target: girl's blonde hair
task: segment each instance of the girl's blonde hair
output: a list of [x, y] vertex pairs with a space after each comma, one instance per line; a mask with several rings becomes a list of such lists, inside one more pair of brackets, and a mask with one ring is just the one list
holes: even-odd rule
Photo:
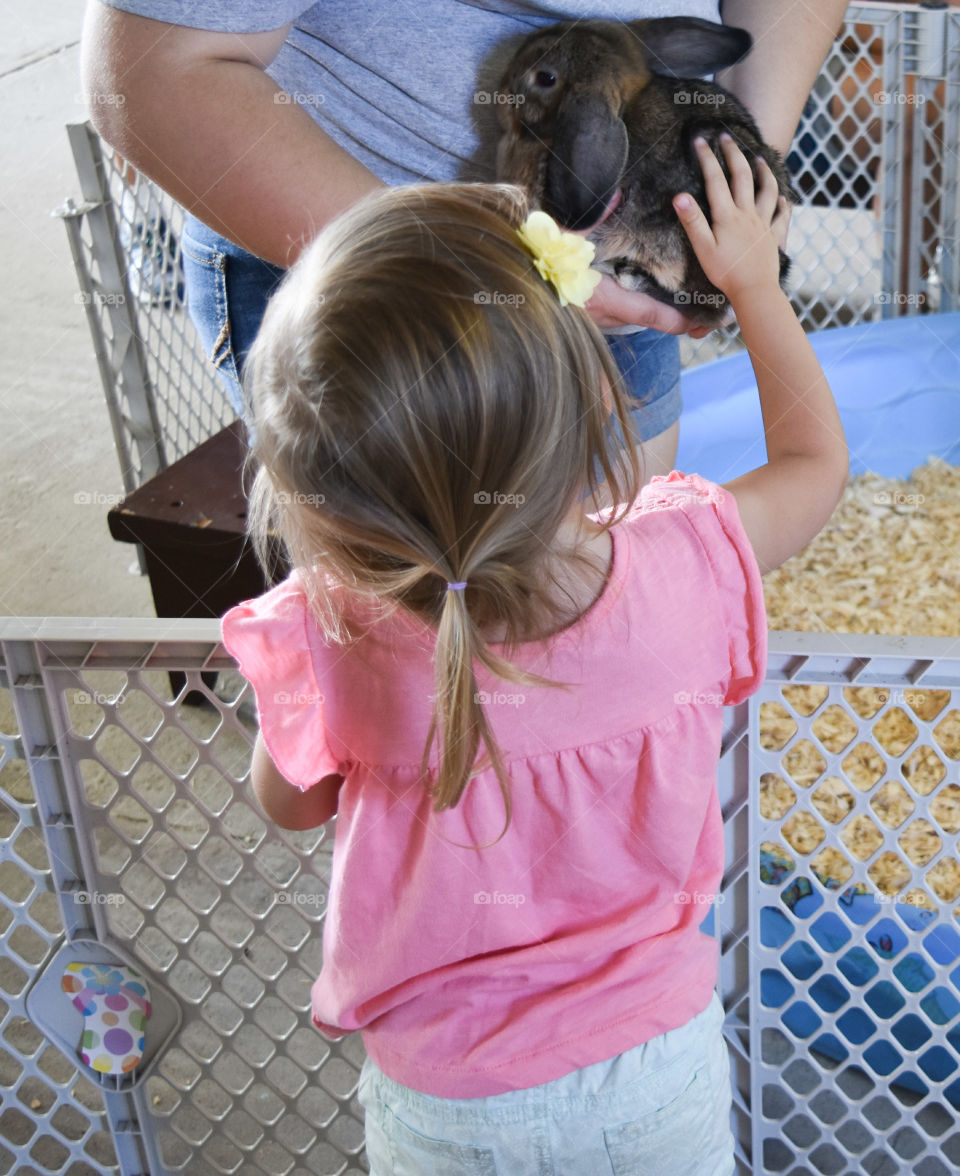
[[[505, 766], [477, 690], [476, 662], [500, 678], [528, 685], [561, 685], [515, 667], [508, 659], [519, 643], [570, 623], [570, 598], [555, 577], [558, 528], [588, 487], [598, 501], [602, 474], [616, 503], [632, 504], [640, 487], [635, 445], [620, 446], [608, 430], [611, 407], [625, 438], [633, 437], [617, 368], [598, 330], [584, 311], [560, 303], [516, 235], [529, 210], [522, 190], [508, 185], [431, 184], [389, 189], [364, 199], [328, 226], [287, 275], [269, 305], [245, 371], [254, 413], [253, 459], [258, 466], [251, 493], [249, 528], [258, 557], [269, 568], [278, 537], [302, 578], [312, 610], [328, 641], [348, 642], [358, 635], [348, 600], [405, 609], [435, 627], [435, 710], [421, 765], [426, 779], [431, 749], [439, 738], [439, 768], [431, 789], [436, 810], [455, 806], [473, 774], [481, 740], [502, 788], [509, 824], [510, 794]], [[503, 657], [482, 636], [495, 625], [504, 628]], [[583, 553], [566, 553], [600, 571]], [[448, 590], [447, 584], [466, 581], [465, 590]]]

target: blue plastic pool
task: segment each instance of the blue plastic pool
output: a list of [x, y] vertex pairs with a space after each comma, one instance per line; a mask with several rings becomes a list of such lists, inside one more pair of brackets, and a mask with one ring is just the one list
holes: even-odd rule
[[[853, 475], [869, 470], [887, 477], [905, 477], [932, 455], [960, 465], [960, 311], [951, 314], [916, 316], [818, 332], [809, 336], [837, 399], [849, 445]], [[684, 401], [677, 468], [723, 483], [763, 463], [765, 455], [759, 399], [749, 357], [743, 353], [691, 368], [682, 375]]]

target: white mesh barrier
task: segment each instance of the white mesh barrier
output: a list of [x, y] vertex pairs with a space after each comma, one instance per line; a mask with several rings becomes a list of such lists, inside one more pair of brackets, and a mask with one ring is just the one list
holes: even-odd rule
[[[357, 1176], [363, 1170], [361, 1113], [354, 1097], [363, 1048], [357, 1035], [331, 1046], [309, 1022], [309, 987], [319, 968], [330, 846], [324, 830], [290, 834], [264, 823], [246, 780], [253, 725], [247, 714], [247, 688], [216, 641], [215, 621], [75, 621], [55, 636], [22, 622], [0, 621], [3, 840], [0, 850], [0, 911], [3, 921], [0, 1172], [175, 1172]], [[727, 710], [718, 782], [725, 825], [727, 867], [713, 919], [722, 950], [720, 984], [735, 1080], [734, 1119], [740, 1172], [945, 1176], [960, 1166], [960, 864], [956, 844], [960, 821], [960, 658], [952, 641], [773, 633], [766, 684], [750, 703]], [[76, 945], [94, 939], [135, 963], [156, 995], [168, 992], [179, 1008], [180, 1024], [165, 1036], [143, 1082], [91, 1074], [75, 1055], [50, 1045], [24, 1012], [30, 977], [49, 966], [65, 939]], [[206, 691], [209, 707], [188, 707], [169, 693], [169, 670], [186, 671], [188, 689]], [[215, 693], [205, 687], [202, 672], [219, 671]]]
[[[0, 782], [5, 839], [0, 850], [0, 910], [4, 919], [3, 1010], [0, 1077], [7, 1109], [0, 1114], [0, 1172], [34, 1170], [82, 1172], [325, 1174], [359, 1173], [363, 1133], [354, 1093], [363, 1053], [358, 1036], [330, 1045], [310, 1024], [309, 989], [319, 969], [330, 847], [324, 829], [292, 834], [265, 824], [246, 779], [255, 724], [244, 683], [216, 643], [217, 623], [146, 623], [146, 629], [181, 634], [164, 641], [78, 639], [68, 642], [3, 642], [3, 749]], [[31, 976], [49, 964], [64, 935], [75, 944], [94, 940], [115, 949], [146, 977], [156, 1011], [162, 992], [179, 1006], [180, 1026], [165, 1039], [144, 1080], [93, 1074], [79, 1060], [45, 1043], [39, 1012], [31, 1025], [23, 1003]], [[68, 998], [54, 986], [43, 1016], [63, 1021]], [[188, 681], [177, 699], [170, 695], [169, 669], [185, 669]], [[186, 706], [182, 700], [190, 689], [205, 693], [208, 706]], [[144, 628], [144, 622], [102, 622], [109, 630]], [[200, 672], [219, 670], [215, 695]]]
[[883, 639], [883, 646], [899, 655], [870, 656], [877, 639], [802, 640], [811, 656], [773, 654], [764, 688], [750, 702], [750, 1003], [754, 1173], [799, 1173], [945, 1176], [960, 1169], [960, 870], [956, 840], [960, 827], [960, 664], [953, 641]]
[[[891, 3], [853, 6], [814, 87], [787, 163], [802, 200], [793, 212], [790, 235], [792, 298], [802, 324], [812, 330], [899, 315], [960, 308], [960, 273], [955, 262], [960, 193], [957, 152], [949, 147], [960, 141], [960, 10]], [[68, 228], [118, 446], [125, 488], [129, 491], [218, 431], [235, 416], [211, 364], [199, 349], [184, 306], [179, 237], [184, 213], [171, 199], [125, 165], [87, 126], [69, 128], [85, 203], [61, 210]], [[738, 332], [728, 328], [699, 341], [682, 340], [684, 363], [697, 363], [740, 348]]]
[[32, 975], [51, 954], [64, 931], [56, 891], [52, 884], [44, 840], [9, 690], [0, 688], [0, 926], [3, 947], [0, 961], [0, 1172], [70, 1172], [72, 1176], [85, 1176], [115, 1164], [115, 1153], [100, 1091], [79, 1070], [78, 1066], [45, 1040], [43, 1033], [27, 1018], [24, 998]]

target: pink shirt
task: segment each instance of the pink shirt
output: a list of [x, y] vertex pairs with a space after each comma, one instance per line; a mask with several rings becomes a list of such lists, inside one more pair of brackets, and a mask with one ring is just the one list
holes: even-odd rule
[[724, 847], [716, 781], [723, 704], [740, 702], [761, 684], [766, 662], [766, 624], [759, 571], [730, 494], [698, 477], [674, 473], [647, 486], [629, 517], [612, 529], [613, 563], [603, 594], [576, 623], [548, 640], [521, 646], [519, 664], [575, 686], [569, 690], [524, 687], [477, 673], [488, 714], [510, 770], [513, 810], [507, 834], [486, 849], [502, 830], [504, 811], [499, 786], [490, 770], [472, 780], [457, 808], [434, 814], [418, 776], [433, 703], [432, 633], [410, 614], [397, 612], [350, 647], [328, 647], [311, 619], [296, 574], [264, 596], [232, 609], [223, 619], [224, 643], [256, 690], [264, 741], [281, 774], [303, 789], [330, 773], [342, 774], [321, 972], [312, 989], [313, 1022], [332, 1036], [361, 1028], [366, 1051], [389, 1077], [421, 1092], [446, 1097], [478, 1097], [536, 1085], [612, 1056], [683, 1024], [707, 1006], [717, 975], [717, 943], [698, 929], [722, 875]]

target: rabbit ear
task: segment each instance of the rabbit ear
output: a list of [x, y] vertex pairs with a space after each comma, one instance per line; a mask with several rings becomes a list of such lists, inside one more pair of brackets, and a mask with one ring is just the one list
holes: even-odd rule
[[732, 65], [748, 53], [752, 45], [752, 37], [746, 30], [696, 18], [678, 17], [631, 21], [628, 28], [642, 44], [648, 67], [652, 73], [671, 77], [697, 76]]
[[563, 226], [569, 229], [586, 229], [598, 220], [619, 185], [627, 159], [628, 143], [626, 126], [597, 94], [580, 94], [573, 92], [564, 97], [558, 110], [551, 149], [547, 159], [544, 208]]

